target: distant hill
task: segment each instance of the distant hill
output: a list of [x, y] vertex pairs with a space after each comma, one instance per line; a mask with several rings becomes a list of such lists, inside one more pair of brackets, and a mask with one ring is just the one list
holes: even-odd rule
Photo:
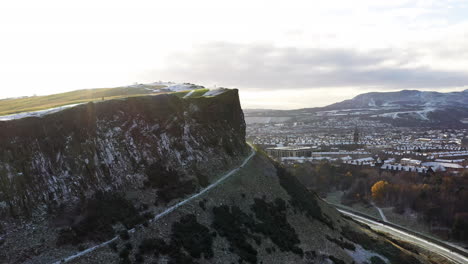
[[468, 126], [468, 91], [443, 93], [412, 90], [403, 90], [395, 92], [372, 92], [359, 95], [351, 99], [329, 105], [329, 106], [317, 108], [309, 108], [293, 110], [263, 110], [246, 111], [246, 123], [260, 123], [306, 121], [319, 118], [345, 118], [351, 116], [363, 119], [374, 120], [398, 126], [409, 127], [415, 127], [420, 126], [429, 127], [456, 128]]
[[372, 92], [359, 95], [349, 100], [344, 101], [327, 106], [326, 109], [345, 109], [368, 108], [373, 108], [377, 107], [381, 108], [404, 107], [454, 107], [452, 106], [468, 107], [468, 90], [460, 92], [452, 92], [446, 93], [411, 90], [401, 90], [403, 91], [391, 92]]

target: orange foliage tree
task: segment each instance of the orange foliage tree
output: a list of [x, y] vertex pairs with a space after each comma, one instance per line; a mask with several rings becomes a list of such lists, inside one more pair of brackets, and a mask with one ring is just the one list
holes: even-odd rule
[[371, 188], [372, 197], [374, 201], [378, 202], [382, 202], [384, 198], [386, 193], [389, 189], [390, 186], [388, 182], [386, 181], [381, 180], [381, 181], [376, 182]]

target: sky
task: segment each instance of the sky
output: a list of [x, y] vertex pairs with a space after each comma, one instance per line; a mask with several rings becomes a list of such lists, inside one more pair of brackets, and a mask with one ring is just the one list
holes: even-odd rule
[[290, 109], [325, 105], [350, 98], [358, 94], [373, 91], [392, 91], [406, 89], [432, 90], [444, 92], [468, 89], [468, 1], [464, 0], [379, 0], [328, 0], [324, 1], [304, 0], [277, 1], [243, 0], [152, 1], [86, 0], [77, 1], [20, 0], [0, 2], [0, 98], [49, 94], [79, 89], [112, 87], [158, 81], [190, 82], [210, 87], [221, 87], [239, 88], [243, 108]]

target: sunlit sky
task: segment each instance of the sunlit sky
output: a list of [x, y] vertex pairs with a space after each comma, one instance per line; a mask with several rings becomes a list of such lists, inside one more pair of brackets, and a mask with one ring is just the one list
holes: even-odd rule
[[86, 88], [101, 88], [159, 81], [191, 82], [209, 87], [218, 86], [239, 88], [243, 108], [268, 108], [285, 109], [320, 106], [346, 99], [363, 92], [411, 89], [450, 91], [468, 89], [468, 0], [429, 1], [383, 0], [269, 1], [239, 0], [233, 1], [209, 0], [185, 1], [101, 1], [97, 0], [65, 1], [18, 1], [0, 2], [0, 98], [30, 95], [41, 95]]

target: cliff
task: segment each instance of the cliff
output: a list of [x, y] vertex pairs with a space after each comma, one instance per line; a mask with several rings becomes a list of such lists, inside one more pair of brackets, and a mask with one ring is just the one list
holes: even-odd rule
[[55, 205], [88, 197], [99, 190], [117, 190], [137, 188], [150, 183], [151, 178], [176, 177], [176, 182], [191, 186], [188, 191], [192, 191], [208, 183], [216, 172], [227, 169], [241, 156], [246, 155], [248, 148], [245, 143], [245, 124], [237, 90], [228, 90], [223, 93], [212, 97], [184, 98], [168, 94], [153, 96], [134, 97], [79, 105], [75, 107], [41, 117], [33, 117], [0, 122], [0, 203], [2, 210], [13, 214], [28, 213], [39, 205]]

